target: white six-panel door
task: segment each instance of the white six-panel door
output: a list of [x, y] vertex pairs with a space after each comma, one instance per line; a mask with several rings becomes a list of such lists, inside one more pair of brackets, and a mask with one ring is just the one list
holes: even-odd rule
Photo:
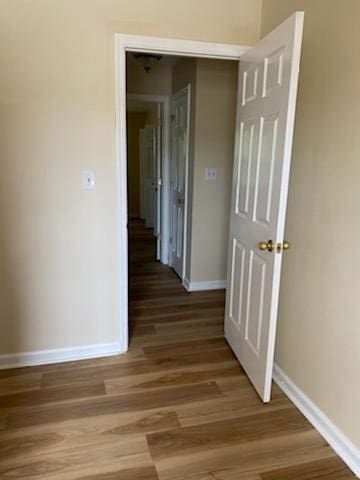
[[[233, 183], [232, 192], [226, 304], [225, 321], [225, 334], [226, 338], [262, 399], [266, 402], [270, 401], [281, 267], [283, 253], [284, 229], [291, 155], [303, 22], [303, 12], [297, 12], [247, 52], [240, 58]], [[275, 247], [271, 251], [270, 239]]]
[[182, 278], [184, 277], [185, 232], [186, 212], [186, 202], [187, 168], [189, 149], [189, 112], [190, 86], [187, 87], [174, 95], [172, 101], [172, 135], [171, 158], [171, 242], [171, 264], [178, 275]]

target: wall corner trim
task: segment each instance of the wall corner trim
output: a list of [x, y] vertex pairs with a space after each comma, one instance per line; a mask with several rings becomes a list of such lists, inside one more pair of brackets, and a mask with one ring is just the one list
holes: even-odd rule
[[220, 280], [204, 281], [192, 282], [185, 278], [183, 281], [183, 285], [186, 290], [190, 292], [197, 291], [215, 290], [222, 289], [226, 289], [226, 280]]
[[360, 451], [338, 428], [305, 394], [281, 369], [278, 365], [274, 364], [273, 376], [273, 380], [285, 394], [296, 406], [309, 421], [355, 474], [360, 479]]
[[113, 343], [101, 344], [55, 349], [39, 351], [25, 352], [10, 354], [6, 354], [0, 355], [0, 370], [30, 366], [41, 365], [56, 363], [102, 357], [116, 355], [124, 353], [119, 342], [115, 342]]

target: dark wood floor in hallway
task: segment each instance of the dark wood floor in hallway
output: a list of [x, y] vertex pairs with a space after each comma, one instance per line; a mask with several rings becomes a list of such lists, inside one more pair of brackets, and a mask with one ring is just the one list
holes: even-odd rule
[[154, 261], [154, 238], [139, 220], [130, 223], [130, 253], [131, 343], [129, 352], [125, 355], [36, 367], [0, 371], [0, 479], [79, 480], [344, 480], [355, 478], [334, 452], [278, 388], [274, 386], [272, 403], [263, 405], [223, 339], [224, 291], [186, 293], [173, 270]]

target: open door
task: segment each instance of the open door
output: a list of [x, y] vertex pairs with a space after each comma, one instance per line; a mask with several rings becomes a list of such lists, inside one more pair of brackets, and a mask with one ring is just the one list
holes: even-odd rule
[[182, 280], [184, 276], [185, 238], [186, 233], [187, 183], [188, 158], [189, 154], [190, 106], [190, 84], [188, 86], [174, 95], [172, 101], [172, 133], [171, 156], [171, 180], [170, 184], [171, 188], [171, 243], [170, 247], [171, 261], [172, 266]]
[[231, 210], [225, 321], [225, 336], [230, 345], [263, 401], [268, 402], [271, 396], [271, 390], [281, 268], [283, 251], [290, 246], [284, 239], [284, 231], [293, 134], [304, 12], [297, 12], [243, 55], [240, 60], [233, 180]]

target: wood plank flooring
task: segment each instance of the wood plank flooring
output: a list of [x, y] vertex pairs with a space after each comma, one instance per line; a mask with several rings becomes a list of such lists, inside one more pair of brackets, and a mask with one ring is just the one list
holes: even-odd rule
[[224, 291], [186, 293], [175, 274], [168, 268], [154, 261], [155, 244], [152, 234], [139, 220], [130, 224], [130, 250], [131, 348], [127, 355], [36, 367], [0, 371], [0, 479], [79, 480], [346, 480], [355, 478], [341, 460], [275, 385], [270, 405], [263, 405], [223, 338]]

